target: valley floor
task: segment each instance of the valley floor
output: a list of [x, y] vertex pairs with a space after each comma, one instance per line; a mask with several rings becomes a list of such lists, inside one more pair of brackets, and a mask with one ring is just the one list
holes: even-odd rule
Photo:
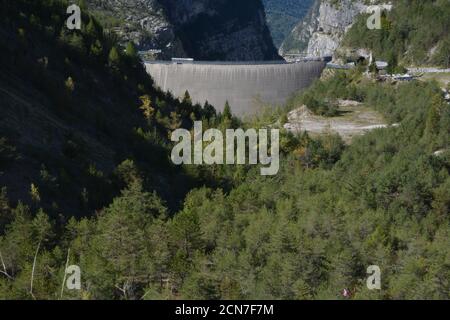
[[290, 112], [288, 116], [289, 121], [284, 127], [288, 130], [295, 133], [305, 131], [313, 135], [318, 135], [328, 131], [339, 134], [346, 143], [350, 143], [353, 137], [362, 135], [371, 130], [388, 127], [386, 123], [380, 114], [372, 109], [355, 101], [347, 100], [342, 100], [340, 103], [340, 115], [335, 117], [327, 117], [315, 115], [308, 110], [305, 106], [303, 106]]

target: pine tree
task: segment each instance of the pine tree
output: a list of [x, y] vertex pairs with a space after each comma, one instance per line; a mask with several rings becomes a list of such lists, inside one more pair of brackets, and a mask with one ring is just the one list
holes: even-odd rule
[[86, 27], [86, 34], [92, 39], [96, 38], [97, 36], [97, 30], [96, 25], [92, 17], [90, 17], [89, 22]]
[[440, 117], [442, 106], [442, 101], [440, 95], [435, 95], [432, 99], [429, 109], [426, 121], [426, 124], [425, 135], [430, 142], [433, 138], [435, 136], [439, 133], [439, 129]]
[[33, 230], [33, 235], [36, 243], [45, 243], [52, 239], [53, 235], [53, 228], [49, 218], [47, 214], [41, 209], [34, 218], [32, 222]]
[[69, 76], [66, 80], [65, 83], [66, 90], [70, 93], [74, 93], [73, 92], [75, 89], [75, 83], [72, 78], [72, 77]]
[[68, 42], [69, 46], [73, 48], [76, 51], [81, 54], [84, 54], [85, 52], [85, 48], [84, 44], [83, 37], [75, 32], [70, 36], [69, 35]]
[[151, 121], [153, 118], [155, 113], [155, 109], [153, 108], [151, 104], [151, 100], [149, 95], [143, 95], [145, 96], [141, 96], [140, 99], [142, 104], [140, 107], [140, 108], [142, 111], [145, 118], [149, 121]]
[[78, 3], [79, 6], [82, 11], [86, 11], [88, 10], [88, 6], [86, 0], [79, 0]]
[[110, 50], [108, 58], [109, 64], [109, 65], [116, 68], [120, 65], [120, 56], [118, 51], [116, 47], [114, 45]]
[[126, 50], [126, 55], [131, 58], [134, 59], [138, 58], [137, 57], [137, 51], [135, 46], [133, 42], [129, 42], [127, 45]]
[[433, 58], [433, 62], [434, 61], [438, 64], [446, 68], [450, 68], [450, 39], [446, 39], [442, 41], [436, 54]]
[[192, 100], [188, 90], [186, 90], [183, 97], [182, 102], [185, 105], [192, 105]]
[[0, 191], [0, 234], [3, 234], [6, 226], [11, 222], [13, 218], [12, 213], [7, 195], [7, 191], [6, 187], [2, 187]]
[[200, 227], [199, 217], [197, 213], [190, 210], [186, 210], [176, 215], [172, 222], [171, 229], [171, 234], [180, 251], [181, 254], [188, 259], [193, 258], [194, 252], [202, 248], [201, 228]]
[[86, 266], [86, 277], [93, 280], [101, 269], [102, 278], [100, 282], [95, 281], [99, 289], [104, 290], [113, 296], [116, 291], [121, 298], [130, 299], [137, 299], [143, 296], [143, 288], [147, 287], [152, 278], [152, 271], [157, 269], [156, 263], [160, 263], [166, 253], [156, 251], [161, 244], [156, 243], [158, 237], [152, 233], [164, 233], [163, 229], [155, 227], [161, 225], [167, 210], [162, 202], [156, 194], [145, 192], [140, 181], [136, 180], [131, 182], [130, 186], [122, 192], [121, 196], [115, 198], [112, 204], [104, 210], [97, 223], [95, 235], [89, 245], [89, 249], [87, 253], [93, 260], [92, 264]]
[[37, 203], [41, 201], [41, 198], [39, 190], [37, 186], [33, 183], [31, 183], [30, 190], [30, 195], [32, 200]]
[[95, 42], [91, 45], [90, 50], [90, 54], [95, 57], [99, 57], [102, 56], [103, 52], [103, 47], [100, 41], [99, 40], [95, 40]]
[[232, 115], [231, 108], [229, 104], [228, 100], [227, 100], [224, 107], [223, 116], [224, 118], [230, 120], [232, 119]]

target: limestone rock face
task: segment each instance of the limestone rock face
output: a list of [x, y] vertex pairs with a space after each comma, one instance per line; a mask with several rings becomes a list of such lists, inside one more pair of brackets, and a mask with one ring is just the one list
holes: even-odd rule
[[[336, 2], [329, 0], [316, 0], [307, 19], [301, 22], [292, 32], [290, 37], [292, 42], [296, 40], [304, 45], [299, 48], [298, 52], [315, 57], [332, 56], [335, 51], [339, 46], [343, 37], [358, 15], [367, 10], [367, 6], [364, 0], [343, 0]], [[289, 49], [294, 52], [296, 47], [284, 49]]]
[[157, 50], [161, 50], [160, 58], [168, 58], [174, 56], [183, 56], [185, 53], [182, 45], [175, 35], [174, 28], [164, 13], [164, 9], [161, 5], [158, 0], [86, 0], [90, 9], [100, 13], [100, 16], [104, 18], [106, 26], [111, 28], [118, 36], [122, 45], [130, 42], [134, 42], [140, 51]]
[[309, 41], [314, 33], [318, 28], [318, 24], [319, 22], [317, 18], [319, 14], [320, 0], [314, 0], [314, 1], [308, 13], [303, 20], [300, 21], [291, 32], [291, 33], [284, 41], [280, 48], [279, 52], [282, 56], [287, 53], [293, 53], [297, 54], [306, 52], [308, 45]]
[[339, 45], [348, 28], [352, 25], [357, 15], [367, 10], [367, 7], [363, 1], [341, 0], [338, 5], [326, 1], [322, 1], [319, 10], [317, 30], [313, 34], [309, 42], [307, 52], [307, 56], [332, 56]]
[[133, 41], [141, 51], [154, 50], [162, 50], [156, 58], [167, 59], [174, 57], [191, 57], [197, 60], [275, 60], [280, 59], [274, 46], [265, 19], [265, 13], [261, 0], [112, 0], [88, 0], [89, 6], [114, 20], [115, 24], [114, 30], [123, 42]]

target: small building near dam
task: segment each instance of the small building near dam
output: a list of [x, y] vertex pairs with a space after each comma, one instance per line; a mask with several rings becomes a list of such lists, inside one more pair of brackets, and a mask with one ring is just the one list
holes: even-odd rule
[[189, 63], [165, 61], [157, 61], [145, 62], [146, 69], [155, 81], [155, 85], [164, 91], [169, 91], [176, 97], [182, 97], [187, 89], [193, 102], [203, 105], [206, 100], [219, 111], [222, 111], [227, 100], [234, 114], [240, 116], [256, 114], [262, 103], [266, 105], [279, 105], [284, 103], [295, 93], [310, 86], [312, 82], [320, 76], [327, 62], [320, 60], [313, 60], [294, 63], [277, 62], [207, 62], [189, 61]]

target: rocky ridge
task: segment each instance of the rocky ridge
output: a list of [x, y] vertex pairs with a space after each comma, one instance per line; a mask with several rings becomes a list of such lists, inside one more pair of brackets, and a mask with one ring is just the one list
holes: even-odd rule
[[294, 53], [302, 53], [308, 56], [320, 57], [331, 56], [339, 46], [343, 37], [355, 20], [358, 15], [367, 10], [368, 6], [364, 0], [342, 0], [337, 3], [331, 0], [316, 0], [311, 9], [307, 18], [299, 23], [294, 29], [291, 34], [282, 46], [280, 52], [283, 54], [291, 52]]
[[280, 59], [274, 46], [266, 23], [264, 9], [261, 0], [249, 0], [243, 1], [233, 0], [107, 0], [87, 0], [89, 7], [100, 13], [107, 19], [114, 20], [113, 31], [117, 33], [122, 43], [131, 41], [135, 43], [140, 51], [147, 51], [156, 52], [155, 57], [159, 59], [169, 59], [173, 57], [190, 57], [200, 60], [265, 60]]

